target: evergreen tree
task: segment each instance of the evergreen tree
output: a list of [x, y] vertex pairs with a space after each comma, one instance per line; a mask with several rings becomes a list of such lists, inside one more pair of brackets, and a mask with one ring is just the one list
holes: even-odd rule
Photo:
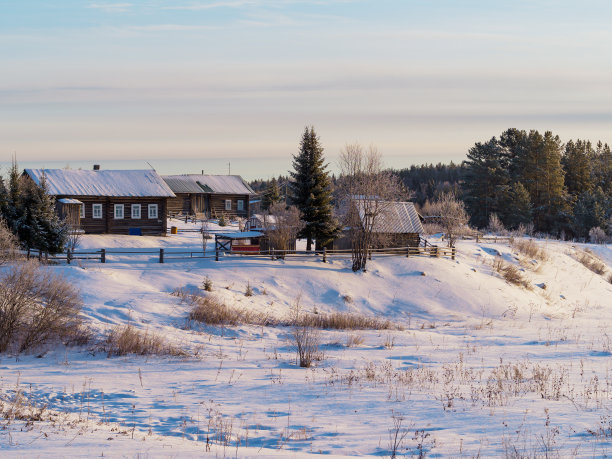
[[564, 195], [564, 177], [561, 162], [561, 152], [562, 148], [560, 139], [549, 131], [542, 135], [537, 131], [530, 131], [527, 140], [527, 148], [519, 150], [516, 155], [512, 158], [515, 165], [513, 170], [517, 171], [518, 179], [525, 187], [529, 193], [533, 207], [534, 225], [537, 230], [547, 232], [560, 229], [560, 225], [556, 220], [565, 216], [569, 213]]
[[591, 192], [595, 186], [592, 171], [592, 166], [595, 156], [591, 143], [587, 141], [578, 140], [574, 143], [571, 139], [565, 146], [562, 161], [565, 177], [565, 184], [568, 194], [576, 197], [585, 192]]
[[572, 224], [572, 228], [577, 236], [581, 238], [586, 238], [592, 228], [599, 227], [605, 230], [608, 222], [612, 214], [612, 196], [606, 195], [599, 186], [592, 192], [584, 192], [578, 198], [574, 208]]
[[522, 224], [526, 225], [532, 221], [532, 207], [529, 194], [525, 187], [519, 182], [518, 182], [511, 185], [503, 198], [503, 204], [501, 207], [501, 213], [500, 217], [504, 225], [509, 229], [515, 229]]
[[294, 171], [290, 173], [294, 181], [290, 184], [292, 201], [300, 210], [305, 226], [300, 233], [300, 237], [305, 237], [307, 241], [307, 250], [311, 250], [313, 240], [317, 240], [317, 245], [325, 245], [337, 234], [339, 227], [332, 214], [332, 196], [330, 186], [330, 181], [323, 156], [323, 149], [313, 127], [305, 127], [300, 144], [300, 150], [298, 154], [293, 156], [293, 165]]
[[274, 178], [273, 178], [267, 188], [263, 195], [262, 200], [262, 209], [266, 211], [274, 204], [283, 201], [278, 183], [278, 181]]
[[465, 204], [472, 224], [478, 227], [486, 227], [491, 213], [500, 213], [500, 197], [507, 188], [509, 177], [506, 159], [507, 155], [506, 150], [494, 137], [486, 143], [477, 143], [468, 152], [468, 159], [464, 164], [466, 169], [463, 186]]
[[612, 153], [608, 144], [602, 144], [602, 142], [598, 142], [595, 155], [593, 170], [593, 176], [594, 186], [599, 186], [607, 195], [612, 195]]

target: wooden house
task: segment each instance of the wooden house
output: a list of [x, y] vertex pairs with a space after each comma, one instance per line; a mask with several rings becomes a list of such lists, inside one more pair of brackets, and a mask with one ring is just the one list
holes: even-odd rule
[[[356, 199], [351, 202], [350, 211], [357, 212], [362, 225], [368, 224], [368, 218], [374, 218], [372, 230], [377, 236], [377, 248], [419, 246], [421, 236], [424, 232], [420, 216], [412, 202], [402, 202], [380, 201], [375, 206], [366, 204], [364, 199]], [[351, 241], [349, 235], [350, 228], [345, 228], [340, 237], [334, 240], [330, 248], [338, 250], [351, 248]], [[377, 215], [373, 217], [367, 214], [367, 209], [376, 208]]]
[[168, 201], [169, 210], [172, 214], [193, 215], [204, 214], [209, 218], [218, 218], [222, 215], [229, 217], [241, 217], [246, 218], [250, 215], [249, 200], [256, 194], [241, 177], [236, 175], [208, 175], [187, 174], [179, 175], [162, 176], [164, 180], [176, 196]]
[[39, 185], [44, 178], [48, 193], [56, 198], [58, 214], [64, 218], [69, 219], [68, 223], [73, 227], [76, 223], [75, 209], [79, 209], [78, 224], [85, 233], [146, 234], [166, 234], [167, 224], [167, 199], [176, 197], [155, 170], [101, 170], [95, 165], [93, 170], [45, 169], [26, 169], [23, 173]]

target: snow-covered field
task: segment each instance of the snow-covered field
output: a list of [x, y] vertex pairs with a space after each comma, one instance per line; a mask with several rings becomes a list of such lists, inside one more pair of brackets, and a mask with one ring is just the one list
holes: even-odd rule
[[[0, 399], [9, 400], [19, 391], [21, 401], [12, 405], [37, 421], [0, 419], [0, 456], [148, 456], [179, 457], [213, 454], [217, 456], [305, 456], [316, 453], [332, 455], [391, 456], [395, 432], [398, 454], [439, 457], [544, 456], [605, 457], [612, 449], [612, 285], [607, 279], [612, 272], [612, 247], [589, 246], [609, 267], [606, 275], [595, 274], [576, 261], [572, 254], [585, 247], [552, 241], [537, 241], [549, 256], [546, 262], [525, 258], [506, 244], [459, 242], [457, 259], [416, 257], [374, 258], [366, 273], [352, 273], [349, 259], [335, 259], [325, 264], [320, 261], [224, 258], [220, 260], [169, 260], [165, 265], [138, 259], [130, 261], [109, 256], [107, 265], [90, 261], [52, 267], [80, 286], [85, 306], [82, 313], [100, 338], [114, 326], [128, 324], [160, 334], [189, 353], [189, 357], [137, 356], [109, 357], [92, 345], [81, 348], [58, 348], [30, 355], [0, 355]], [[404, 329], [375, 331], [321, 331], [323, 359], [308, 369], [297, 366], [290, 328], [247, 325], [232, 327], [186, 327], [191, 306], [172, 293], [179, 288], [198, 292], [206, 276], [213, 281], [213, 293], [233, 307], [255, 310], [283, 320], [294, 314], [297, 301], [303, 311], [342, 311], [389, 318]], [[166, 238], [100, 235], [83, 237], [80, 248], [201, 248], [201, 240], [198, 233], [181, 233]], [[507, 283], [492, 267], [497, 257], [518, 266], [534, 288], [530, 290]], [[255, 295], [244, 296], [248, 283]]]

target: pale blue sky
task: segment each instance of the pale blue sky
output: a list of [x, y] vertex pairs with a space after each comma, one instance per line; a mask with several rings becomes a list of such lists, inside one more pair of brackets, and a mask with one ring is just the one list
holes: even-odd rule
[[[463, 159], [469, 147], [510, 127], [552, 130], [566, 140], [579, 137], [611, 142], [612, 100], [612, 7], [609, 1], [566, 1], [330, 0], [310, 1], [284, 0], [66, 1], [0, 0], [0, 152], [6, 161], [14, 151], [21, 162], [43, 159], [75, 160], [249, 157], [276, 157], [284, 159], [295, 151], [304, 125], [315, 125], [331, 162], [345, 142], [375, 143], [393, 166], [409, 166], [413, 161]], [[233, 169], [240, 174], [240, 165], [233, 161]]]

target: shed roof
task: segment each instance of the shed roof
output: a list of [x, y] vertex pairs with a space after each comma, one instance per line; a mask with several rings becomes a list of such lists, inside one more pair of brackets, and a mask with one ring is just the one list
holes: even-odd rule
[[245, 181], [238, 175], [211, 175], [189, 174], [173, 175], [163, 176], [164, 180], [174, 193], [199, 193], [226, 194], [255, 195], [255, 193]]
[[48, 193], [57, 196], [97, 196], [120, 197], [175, 197], [174, 193], [154, 170], [82, 170], [60, 169], [25, 169], [25, 173], [40, 185], [43, 175], [45, 180]]
[[[389, 233], [398, 234], [415, 233], [422, 234], [424, 231], [418, 214], [412, 202], [400, 202], [378, 201], [378, 214], [373, 229], [374, 233]], [[361, 220], [364, 221], [365, 209], [365, 200], [356, 200]]]
[[218, 239], [233, 239], [231, 240], [239, 239], [256, 238], [264, 236], [264, 234], [260, 232], [256, 231], [247, 231], [243, 232], [236, 232], [220, 233], [216, 233], [215, 236]]

